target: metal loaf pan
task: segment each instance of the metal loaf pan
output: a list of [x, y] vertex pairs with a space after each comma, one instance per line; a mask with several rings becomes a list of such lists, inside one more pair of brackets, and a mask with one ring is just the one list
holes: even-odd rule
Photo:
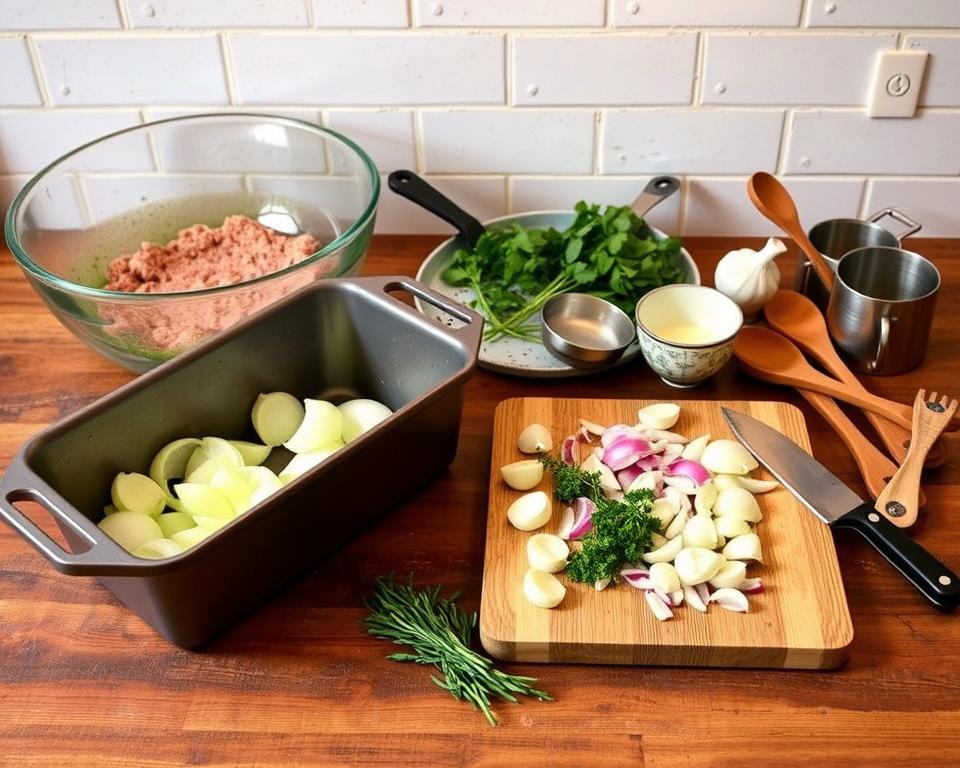
[[[162, 635], [183, 648], [200, 645], [237, 620], [443, 470], [455, 457], [460, 427], [463, 386], [475, 369], [482, 331], [481, 317], [405, 277], [323, 280], [305, 288], [117, 390], [33, 437], [20, 449], [0, 483], [0, 515], [64, 574], [93, 576]], [[156, 451], [172, 438], [209, 435], [254, 439], [248, 417], [257, 393], [277, 390], [338, 401], [359, 396], [381, 400], [395, 411], [391, 417], [197, 546], [175, 557], [154, 561], [132, 557], [97, 527], [113, 476], [120, 471], [145, 471]], [[50, 512], [73, 551], [66, 552], [14, 506], [21, 501], [34, 501]], [[392, 294], [403, 290], [457, 318], [449, 327], [427, 318]]]

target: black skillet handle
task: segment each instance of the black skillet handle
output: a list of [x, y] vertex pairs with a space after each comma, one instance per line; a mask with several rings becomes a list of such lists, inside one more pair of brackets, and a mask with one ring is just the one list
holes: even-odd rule
[[439, 191], [416, 174], [408, 170], [398, 170], [390, 173], [388, 177], [388, 186], [394, 192], [408, 199], [451, 224], [457, 229], [469, 248], [473, 247], [485, 230], [481, 222], [466, 212]]
[[950, 611], [960, 605], [960, 578], [924, 548], [878, 513], [868, 501], [833, 522], [832, 527], [848, 528], [857, 531], [935, 606], [942, 611]]

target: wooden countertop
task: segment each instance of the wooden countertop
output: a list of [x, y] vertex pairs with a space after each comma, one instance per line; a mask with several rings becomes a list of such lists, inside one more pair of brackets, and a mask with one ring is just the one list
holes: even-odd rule
[[[838, 532], [836, 540], [856, 635], [848, 664], [827, 673], [660, 668], [512, 665], [511, 672], [535, 675], [557, 701], [496, 705], [502, 726], [493, 730], [477, 712], [436, 690], [425, 668], [384, 660], [393, 647], [364, 633], [362, 600], [378, 574], [415, 572], [419, 584], [438, 583], [463, 591], [465, 608], [479, 608], [492, 418], [496, 403], [512, 396], [735, 399], [784, 399], [803, 407], [816, 457], [856, 490], [863, 490], [852, 460], [824, 422], [788, 391], [750, 380], [733, 364], [718, 377], [687, 393], [669, 389], [640, 363], [601, 376], [561, 381], [515, 379], [480, 371], [467, 387], [459, 454], [448, 473], [249, 618], [197, 653], [168, 645], [91, 579], [61, 576], [7, 526], [0, 526], [0, 766], [344, 765], [573, 766], [731, 766], [747, 760], [770, 766], [946, 766], [960, 764], [960, 616], [940, 615], [856, 535]], [[4, 252], [0, 264], [0, 469], [29, 435], [129, 380], [132, 375], [99, 357], [57, 323]], [[945, 278], [927, 360], [922, 368], [902, 377], [868, 379], [871, 390], [910, 403], [919, 387], [960, 395], [960, 241], [917, 240], [912, 246], [937, 262]], [[955, 439], [948, 466], [928, 474], [925, 485], [929, 506], [925, 525], [915, 536], [955, 570], [960, 570], [960, 447]], [[367, 274], [412, 273], [441, 237], [376, 237], [366, 264]], [[707, 277], [721, 254], [743, 241], [692, 238], [687, 244]]]

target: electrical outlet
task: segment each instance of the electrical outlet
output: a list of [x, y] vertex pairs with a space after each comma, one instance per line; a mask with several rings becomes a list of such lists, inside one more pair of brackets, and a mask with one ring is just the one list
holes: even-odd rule
[[902, 118], [914, 116], [916, 110], [928, 55], [927, 51], [882, 51], [877, 54], [872, 88], [868, 108], [868, 115], [875, 118], [894, 117]]

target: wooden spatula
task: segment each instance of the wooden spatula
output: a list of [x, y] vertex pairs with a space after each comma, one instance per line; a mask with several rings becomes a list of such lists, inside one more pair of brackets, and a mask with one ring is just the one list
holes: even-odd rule
[[[804, 295], [791, 290], [779, 290], [764, 307], [764, 316], [769, 326], [794, 342], [808, 355], [818, 362], [837, 379], [853, 387], [865, 390], [864, 386], [838, 355], [832, 344], [824, 317], [814, 303]], [[896, 463], [902, 463], [906, 457], [910, 437], [909, 430], [874, 413], [866, 412], [866, 416]], [[948, 443], [941, 437], [935, 443], [927, 455], [924, 466], [929, 468], [942, 465], [948, 456]]]
[[938, 394], [934, 391], [928, 400], [925, 390], [921, 389], [915, 398], [910, 447], [904, 461], [887, 486], [877, 499], [875, 508], [887, 516], [902, 519], [907, 526], [916, 521], [919, 507], [920, 477], [924, 459], [927, 452], [949, 423], [958, 406], [958, 401], [945, 396], [937, 400]]

